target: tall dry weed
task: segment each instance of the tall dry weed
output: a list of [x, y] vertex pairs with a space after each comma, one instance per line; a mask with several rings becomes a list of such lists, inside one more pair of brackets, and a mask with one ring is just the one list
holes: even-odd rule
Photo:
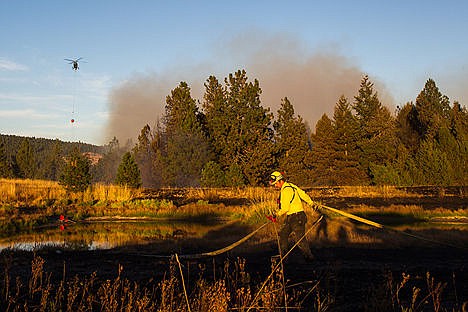
[[[117, 277], [113, 279], [99, 280], [94, 272], [89, 278], [76, 276], [68, 280], [63, 273], [63, 279], [53, 283], [51, 275], [44, 270], [44, 259], [36, 256], [31, 263], [31, 274], [25, 286], [17, 276], [14, 289], [9, 289], [13, 285], [3, 283], [0, 304], [0, 310], [5, 311], [147, 311], [171, 312], [176, 311], [195, 311], [199, 312], [254, 311], [307, 310], [312, 307], [312, 311], [333, 311], [335, 307], [335, 300], [329, 289], [320, 287], [322, 280], [285, 286], [282, 280], [282, 272], [277, 265], [272, 265], [272, 274], [260, 287], [258, 283], [246, 278], [246, 261], [239, 259], [229, 265], [224, 264], [225, 273], [218, 278], [210, 280], [201, 275], [195, 283], [186, 285], [187, 289], [183, 289], [176, 263], [172, 262], [167, 273], [157, 285], [148, 287], [122, 278], [123, 267], [119, 265]], [[403, 273], [400, 280], [395, 280], [390, 272], [384, 279], [382, 286], [377, 288], [385, 291], [372, 292], [366, 302], [361, 302], [362, 311], [427, 311], [448, 311], [444, 304], [443, 297], [447, 284], [441, 281], [436, 281], [428, 271], [426, 280]], [[449, 297], [450, 311], [462, 311], [462, 305]], [[183, 298], [188, 293], [188, 303]]]
[[67, 193], [66, 190], [55, 181], [20, 179], [2, 179], [0, 181], [0, 199], [3, 203], [14, 202], [20, 202], [37, 205], [41, 203], [53, 200], [75, 200], [80, 199], [84, 201], [125, 201], [133, 199], [140, 194], [140, 190], [131, 188], [125, 186], [107, 185], [99, 183], [91, 185], [84, 193]]
[[53, 199], [62, 198], [66, 193], [64, 189], [58, 185], [58, 183], [53, 181], [22, 179], [0, 179], [0, 199], [2, 203], [15, 202], [19, 202], [32, 204]]
[[192, 302], [193, 311], [204, 311], [221, 312], [225, 312], [229, 311], [230, 294], [227, 289], [224, 280], [218, 280], [210, 283], [204, 280], [200, 280], [197, 284], [197, 296]]

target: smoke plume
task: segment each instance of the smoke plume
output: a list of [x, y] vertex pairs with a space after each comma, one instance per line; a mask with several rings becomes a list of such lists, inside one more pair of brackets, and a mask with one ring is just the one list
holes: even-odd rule
[[[358, 66], [340, 52], [338, 48], [332, 46], [317, 48], [309, 52], [298, 40], [286, 35], [267, 36], [253, 32], [249, 32], [218, 46], [214, 50], [212, 59], [217, 61], [203, 64], [187, 65], [169, 69], [165, 73], [157, 74], [136, 75], [113, 89], [110, 95], [110, 116], [106, 134], [111, 138], [115, 136], [122, 142], [130, 138], [135, 140], [141, 128], [146, 124], [153, 126], [158, 118], [164, 113], [165, 99], [180, 81], [186, 81], [192, 89], [192, 97], [202, 102], [203, 84], [210, 75], [216, 76], [220, 82], [224, 83], [224, 77], [240, 69], [245, 69], [250, 80], [258, 79], [262, 90], [261, 100], [264, 107], [268, 107], [276, 114], [282, 98], [287, 97], [294, 106], [296, 114], [300, 115], [313, 130], [318, 119], [325, 113], [332, 118], [334, 107], [340, 96], [344, 95], [352, 102], [357, 92], [364, 73]], [[383, 104], [393, 101], [381, 83], [370, 77]], [[226, 72], [221, 72], [230, 66]]]
[[106, 131], [106, 136], [110, 138], [115, 136], [121, 142], [125, 142], [130, 139], [134, 140], [138, 135], [139, 131], [147, 124], [153, 126], [163, 111], [164, 107], [164, 94], [167, 94], [170, 87], [167, 82], [153, 75], [136, 75], [113, 89], [109, 97], [109, 119]]

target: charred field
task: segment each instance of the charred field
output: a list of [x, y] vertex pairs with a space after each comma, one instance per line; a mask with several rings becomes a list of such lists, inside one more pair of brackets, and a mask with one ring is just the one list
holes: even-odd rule
[[[87, 311], [271, 311], [465, 311], [468, 300], [468, 239], [466, 221], [466, 189], [446, 190], [442, 195], [440, 189], [401, 190], [396, 194], [366, 195], [347, 191], [346, 195], [336, 190], [310, 189], [314, 199], [324, 204], [388, 225], [388, 229], [376, 229], [324, 211], [326, 218], [311, 230], [307, 237], [316, 259], [311, 262], [306, 262], [295, 248], [282, 264], [271, 258], [278, 253], [275, 233], [277, 224], [269, 224], [250, 239], [237, 247], [219, 255], [191, 258], [185, 256], [219, 249], [237, 241], [257, 228], [259, 223], [234, 220], [208, 231], [197, 237], [183, 234], [151, 240], [145, 244], [128, 244], [104, 250], [74, 250], [51, 248], [30, 251], [6, 249], [0, 253], [0, 309], [7, 311], [48, 311], [73, 309]], [[210, 195], [201, 199], [225, 209], [234, 205], [237, 212], [243, 209], [258, 209], [259, 201], [245, 197]], [[144, 198], [173, 198], [176, 206], [190, 205], [201, 200], [180, 190], [160, 192], [155, 190], [142, 194]], [[422, 221], [432, 225], [417, 227], [411, 225]], [[421, 212], [427, 210], [436, 211], [429, 218]], [[316, 218], [309, 210], [309, 227]]]

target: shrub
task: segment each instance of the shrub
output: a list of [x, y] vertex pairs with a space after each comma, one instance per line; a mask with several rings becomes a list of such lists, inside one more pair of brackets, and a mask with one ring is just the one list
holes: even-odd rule
[[201, 185], [205, 187], [221, 187], [225, 186], [225, 176], [223, 171], [220, 165], [217, 163], [213, 161], [209, 161], [204, 167], [202, 171], [201, 180]]
[[136, 188], [141, 187], [142, 183], [141, 173], [136, 162], [134, 158], [130, 152], [126, 152], [123, 156], [120, 164], [118, 168], [117, 175], [115, 182], [117, 184], [131, 187]]
[[80, 153], [78, 149], [74, 149], [70, 154], [67, 159], [59, 180], [59, 184], [65, 187], [66, 190], [76, 193], [85, 191], [91, 183], [90, 164], [90, 160]]

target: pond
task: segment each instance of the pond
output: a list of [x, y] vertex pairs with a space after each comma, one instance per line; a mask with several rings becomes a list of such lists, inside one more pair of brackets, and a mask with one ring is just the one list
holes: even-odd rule
[[[164, 241], [186, 240], [194, 238], [203, 238], [209, 232], [225, 232], [223, 227], [234, 222], [220, 219], [194, 222], [175, 220], [129, 219], [104, 219], [98, 220], [75, 222], [59, 222], [52, 225], [37, 227], [33, 229], [4, 237], [0, 237], [0, 250], [7, 249], [30, 251], [42, 249], [63, 250], [86, 250], [109, 249], [128, 246], [141, 246]], [[400, 224], [393, 218], [389, 219], [373, 217], [380, 223], [399, 231], [415, 231], [424, 236], [428, 235], [433, 236], [445, 235], [450, 233], [458, 235], [466, 234], [468, 230], [468, 224], [466, 219], [460, 220], [438, 220], [434, 222], [423, 222], [419, 220], [407, 223], [407, 219], [400, 219]], [[366, 225], [360, 225], [367, 229]]]
[[129, 245], [143, 245], [162, 240], [196, 238], [201, 237], [209, 231], [214, 230], [225, 225], [228, 222], [221, 220], [199, 223], [195, 222], [171, 221], [137, 220], [109, 220], [105, 221], [70, 222], [38, 227], [32, 230], [0, 238], [0, 251], [7, 248], [17, 250], [23, 250], [30, 251], [47, 248], [54, 249], [86, 250], [107, 249]]

